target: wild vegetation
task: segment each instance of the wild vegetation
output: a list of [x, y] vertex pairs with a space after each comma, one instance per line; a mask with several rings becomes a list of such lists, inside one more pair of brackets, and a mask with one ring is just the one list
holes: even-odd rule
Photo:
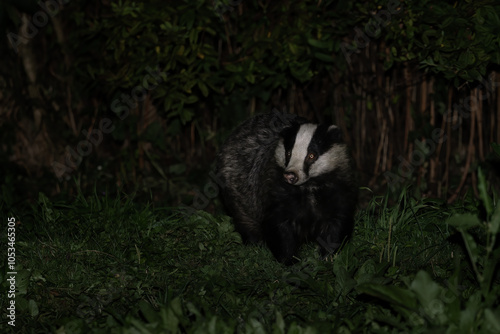
[[[320, 260], [317, 250], [311, 245], [302, 249], [299, 264], [289, 267], [279, 264], [265, 247], [241, 245], [241, 239], [226, 216], [214, 216], [202, 211], [187, 217], [160, 207], [137, 205], [130, 196], [95, 193], [92, 197], [79, 196], [74, 202], [54, 202], [41, 193], [35, 206], [13, 214], [17, 219], [17, 312], [16, 333], [235, 333], [353, 333], [396, 332], [497, 333], [500, 329], [500, 275], [498, 270], [500, 214], [497, 193], [492, 197], [485, 192], [486, 184], [482, 176], [478, 187], [481, 191], [480, 201], [470, 196], [451, 205], [436, 199], [417, 200], [409, 191], [400, 192], [397, 205], [388, 206], [388, 197], [373, 196], [367, 208], [359, 211], [353, 239], [328, 261]], [[7, 284], [4, 265], [0, 272], [2, 291]], [[3, 332], [13, 329], [4, 317], [0, 322]], [[2, 298], [2, 309], [6, 309], [6, 299]]]
[[34, 0], [1, 2], [0, 26], [5, 37], [0, 45], [4, 59], [0, 64], [0, 102], [1, 169], [5, 191], [17, 189], [15, 202], [26, 197], [35, 202], [39, 189], [49, 194], [75, 195], [74, 178], [85, 193], [90, 192], [97, 179], [102, 191], [109, 187], [145, 195], [152, 192], [155, 199], [173, 203], [186, 202], [192, 195], [193, 184], [202, 183], [219, 143], [234, 126], [254, 113], [280, 109], [321, 121], [330, 121], [341, 126], [354, 155], [362, 183], [382, 194], [387, 185], [398, 191], [411, 183], [416, 191], [452, 201], [476, 184], [478, 165], [482, 166], [490, 180], [499, 163], [493, 159], [491, 143], [500, 143], [499, 89], [498, 80], [500, 7], [496, 1], [408, 1], [388, 0], [366, 1], [206, 1], [114, 1], [92, 2], [73, 0], [58, 5], [42, 6]]
[[[0, 210], [2, 225], [15, 217], [16, 281], [16, 328], [8, 325], [8, 317], [0, 317], [0, 332], [54, 333], [401, 333], [500, 333], [499, 206], [500, 116], [500, 6], [497, 1], [435, 1], [383, 0], [367, 1], [147, 0], [63, 1], [9, 0], [0, 2], [0, 54]], [[216, 188], [207, 185], [216, 148], [234, 126], [252, 114], [274, 109], [340, 125], [353, 154], [359, 175], [361, 200], [352, 239], [328, 261], [321, 260], [312, 244], [302, 249], [299, 263], [290, 267], [279, 265], [265, 247], [244, 245], [216, 199]], [[1, 237], [0, 285], [2, 293], [10, 288], [4, 233]], [[8, 299], [1, 295], [0, 308], [6, 310]]]

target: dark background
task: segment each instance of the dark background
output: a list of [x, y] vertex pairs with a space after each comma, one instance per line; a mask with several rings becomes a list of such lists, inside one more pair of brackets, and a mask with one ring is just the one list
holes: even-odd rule
[[217, 148], [232, 128], [251, 115], [276, 109], [301, 115], [316, 121], [334, 122], [342, 128], [355, 160], [361, 185], [380, 193], [390, 189], [396, 192], [409, 184], [416, 194], [441, 198], [450, 202], [470, 191], [477, 194], [476, 177], [479, 165], [485, 171], [491, 186], [498, 185], [494, 173], [500, 169], [494, 153], [500, 140], [500, 6], [497, 1], [270, 1], [204, 1], [112, 1], [52, 0], [38, 4], [36, 0], [3, 0], [0, 4], [0, 28], [3, 33], [0, 45], [0, 173], [1, 195], [7, 207], [26, 201], [36, 201], [40, 190], [49, 196], [73, 196], [79, 191], [90, 193], [134, 192], [138, 198], [177, 206], [182, 203], [188, 205], [207, 181]]

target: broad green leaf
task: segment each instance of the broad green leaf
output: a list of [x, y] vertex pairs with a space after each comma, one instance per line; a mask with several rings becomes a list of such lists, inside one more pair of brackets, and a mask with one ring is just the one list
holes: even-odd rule
[[188, 312], [197, 316], [198, 317], [202, 316], [202, 314], [200, 312], [193, 303], [189, 302], [185, 304]]
[[177, 47], [176, 50], [176, 54], [179, 56], [183, 56], [185, 51], [185, 49], [184, 45], [181, 45]]
[[206, 85], [200, 80], [199, 82], [198, 80], [198, 86], [201, 91], [203, 96], [206, 97], [207, 97], [209, 92], [208, 93], [208, 89]]
[[279, 333], [285, 333], [285, 323], [283, 318], [280, 312], [277, 311], [276, 314], [276, 322], [274, 326], [275, 326], [275, 331], [277, 331]]
[[448, 17], [440, 24], [441, 28], [445, 28], [454, 22], [454, 17]]
[[465, 230], [469, 228], [479, 226], [480, 222], [478, 217], [472, 214], [462, 214], [453, 216], [449, 219], [448, 218], [447, 224], [448, 224], [457, 228], [461, 228]]
[[134, 328], [136, 333], [138, 332], [144, 334], [152, 334], [155, 332], [150, 331], [147, 327], [151, 328], [151, 324], [150, 326], [147, 326], [142, 322], [137, 319], [132, 319], [130, 320], [131, 324], [136, 328]]
[[473, 53], [471, 51], [467, 50], [465, 52], [461, 53], [458, 60], [459, 64], [459, 66], [464, 67], [465, 67], [474, 63], [475, 61], [475, 57]]
[[181, 302], [178, 296], [175, 299], [171, 301], [170, 306], [167, 311], [166, 318], [165, 316], [164, 324], [167, 325], [166, 328], [169, 332], [176, 333], [178, 332], [179, 321], [179, 317], [182, 316], [182, 311]]
[[253, 84], [254, 82], [255, 84], [255, 75], [254, 77], [253, 73], [248, 73], [245, 75], [245, 79], [249, 82]]
[[442, 289], [437, 283], [433, 281], [429, 274], [426, 271], [420, 270], [413, 281], [410, 286], [410, 290], [414, 292], [422, 305], [426, 308], [431, 307], [435, 301], [439, 301], [439, 297]]
[[185, 124], [191, 120], [193, 116], [194, 115], [192, 111], [185, 109], [183, 109], [181, 114], [180, 115], [181, 121], [184, 125]]
[[309, 45], [310, 45], [317, 48], [332, 50], [333, 48], [333, 40], [325, 41], [321, 41], [310, 38], [308, 41]]
[[291, 52], [295, 55], [299, 54], [300, 50], [300, 49], [296, 44], [290, 43], [289, 42], [288, 46]]
[[500, 332], [500, 322], [498, 312], [495, 316], [494, 310], [493, 312], [490, 308], [488, 308], [484, 311], [486, 322], [486, 323], [490, 325], [490, 327], [496, 331], [496, 332]]
[[481, 299], [481, 295], [480, 291], [476, 291], [473, 295], [470, 296], [468, 301], [467, 301], [465, 309], [462, 310], [460, 318], [460, 333], [473, 333], [475, 328], [474, 323], [478, 312], [480, 307]]
[[198, 37], [199, 30], [197, 29], [188, 29], [189, 33], [189, 41], [191, 45], [195, 45], [197, 41]]
[[143, 300], [139, 301], [139, 308], [142, 314], [146, 320], [150, 323], [158, 322], [160, 321], [160, 317], [158, 312], [154, 310], [154, 308], [147, 302]]
[[364, 283], [368, 283], [373, 277], [376, 271], [375, 266], [376, 268], [375, 262], [371, 259], [363, 263], [363, 264], [359, 270], [357, 271], [355, 279], [359, 284]]
[[168, 169], [169, 173], [177, 175], [180, 175], [185, 172], [186, 169], [186, 165], [183, 163], [180, 163], [176, 164], [170, 165]]
[[190, 104], [194, 103], [198, 101], [198, 97], [195, 95], [191, 95], [187, 97], [184, 101], [186, 104]]
[[413, 292], [399, 287], [393, 286], [387, 286], [369, 283], [359, 285], [356, 289], [360, 292], [376, 297], [393, 304], [412, 310], [417, 310], [418, 306], [417, 300]]
[[16, 283], [16, 288], [17, 290], [16, 297], [19, 293], [19, 295], [23, 295], [27, 294], [30, 281], [30, 277], [31, 275], [30, 271], [25, 269], [20, 269], [22, 270], [17, 270]]
[[39, 309], [37, 304], [34, 300], [30, 299], [29, 302], [29, 310], [31, 317], [36, 317], [39, 313]]

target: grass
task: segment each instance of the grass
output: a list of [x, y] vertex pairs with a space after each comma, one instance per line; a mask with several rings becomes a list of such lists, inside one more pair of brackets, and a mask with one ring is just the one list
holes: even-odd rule
[[[483, 190], [480, 200], [469, 197], [450, 206], [439, 200], [416, 199], [405, 189], [394, 205], [388, 205], [388, 197], [373, 197], [367, 208], [359, 211], [354, 236], [331, 261], [321, 261], [313, 245], [305, 246], [300, 253], [301, 262], [291, 267], [280, 266], [265, 247], [242, 245], [239, 235], [235, 233], [228, 217], [222, 215], [214, 216], [201, 211], [185, 219], [176, 209], [140, 205], [127, 196], [112, 197], [96, 194], [89, 197], [80, 196], [74, 201], [53, 201], [40, 193], [37, 206], [19, 212], [9, 212], [16, 220], [16, 330], [7, 324], [8, 319], [2, 315], [0, 329], [1, 333], [235, 333], [443, 333], [495, 333], [500, 331], [500, 296], [498, 264], [500, 249], [496, 243], [500, 222], [500, 205]], [[2, 290], [8, 290], [6, 261], [2, 259], [0, 271]], [[7, 309], [7, 299], [2, 297], [1, 310]], [[477, 218], [484, 211], [484, 218]]]

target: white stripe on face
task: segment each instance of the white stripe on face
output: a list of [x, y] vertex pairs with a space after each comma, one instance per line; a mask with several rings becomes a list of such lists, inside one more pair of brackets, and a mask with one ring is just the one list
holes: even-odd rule
[[285, 172], [292, 172], [296, 174], [299, 179], [295, 185], [300, 185], [307, 181], [308, 178], [304, 171], [304, 162], [306, 157], [308, 153], [308, 147], [311, 140], [317, 127], [317, 124], [302, 124], [299, 129], [297, 133], [293, 149], [292, 150], [292, 154]]
[[349, 159], [346, 150], [345, 144], [334, 144], [329, 150], [321, 155], [311, 166], [309, 172], [309, 177], [314, 177], [318, 176], [322, 174], [328, 173], [336, 169], [344, 169], [348, 168], [349, 164]]

